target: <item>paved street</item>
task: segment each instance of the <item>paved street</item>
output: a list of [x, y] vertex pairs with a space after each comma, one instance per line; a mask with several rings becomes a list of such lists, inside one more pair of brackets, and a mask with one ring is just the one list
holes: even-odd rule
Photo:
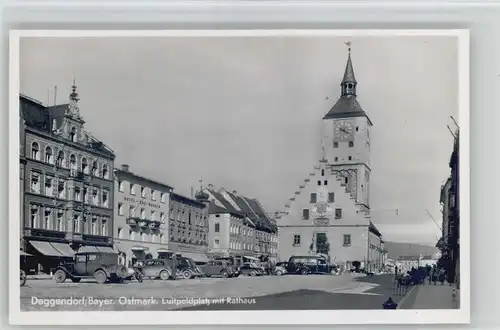
[[[26, 286], [21, 288], [21, 309], [25, 311], [42, 310], [48, 311], [61, 310], [158, 310], [185, 309], [210, 310], [251, 309], [255, 310], [264, 309], [380, 309], [382, 304], [392, 293], [392, 276], [384, 275], [370, 278], [353, 275], [332, 276], [328, 275], [310, 275], [306, 276], [286, 275], [288, 276], [242, 277], [230, 279], [214, 278], [168, 281], [146, 280], [142, 283], [135, 282], [99, 285], [90, 280], [79, 284], [68, 282], [59, 285], [52, 280], [29, 280]], [[397, 301], [402, 297], [392, 297]]]

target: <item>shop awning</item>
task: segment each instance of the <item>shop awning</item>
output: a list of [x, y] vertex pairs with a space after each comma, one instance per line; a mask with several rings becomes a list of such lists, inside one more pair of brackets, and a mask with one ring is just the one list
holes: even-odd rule
[[46, 256], [61, 257], [65, 257], [65, 255], [64, 255], [52, 246], [50, 242], [40, 241], [30, 241], [30, 244], [37, 250], [41, 253]]
[[32, 256], [32, 255], [27, 253], [23, 251], [20, 251], [20, 256]]
[[149, 249], [148, 248], [141, 246], [134, 246], [130, 248], [133, 251], [137, 251], [137, 252], [141, 251], [145, 251]]
[[259, 261], [260, 261], [260, 259], [255, 257], [249, 256], [244, 256], [244, 258], [246, 258], [250, 260]]
[[83, 246], [79, 248], [78, 253], [82, 253], [83, 251], [83, 253], [94, 252], [99, 252], [95, 246]]
[[57, 250], [67, 257], [72, 257], [74, 256], [74, 252], [72, 248], [67, 244], [63, 243], [52, 243], [50, 244], [56, 248], [56, 250]]
[[117, 253], [117, 251], [115, 251], [112, 247], [104, 246], [99, 246], [97, 247], [96, 247], [99, 252], [113, 253]]
[[156, 250], [158, 254], [159, 253], [171, 253], [173, 252], [169, 250], [164, 248], [160, 248]]
[[209, 261], [207, 256], [203, 254], [193, 253], [189, 253], [181, 252], [181, 255], [184, 257], [189, 258], [195, 261], [196, 262], [207, 262]]

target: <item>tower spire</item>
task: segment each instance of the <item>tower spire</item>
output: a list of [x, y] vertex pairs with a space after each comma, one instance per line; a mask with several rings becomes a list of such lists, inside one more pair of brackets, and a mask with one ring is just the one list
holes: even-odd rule
[[348, 42], [344, 42], [348, 48], [348, 57], [343, 78], [341, 84], [341, 96], [346, 96], [350, 95], [355, 96], [356, 94], [356, 88], [357, 82], [355, 78], [354, 71], [351, 58], [351, 43], [349, 40]]
[[79, 108], [78, 101], [80, 100], [79, 95], [76, 91], [77, 90], [76, 81], [74, 77], [72, 87], [72, 92], [69, 97], [69, 115], [71, 115], [77, 118], [80, 118]]

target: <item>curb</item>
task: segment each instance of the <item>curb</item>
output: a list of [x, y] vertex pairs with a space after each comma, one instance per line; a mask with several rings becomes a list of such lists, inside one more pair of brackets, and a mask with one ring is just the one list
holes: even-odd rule
[[412, 287], [404, 297], [400, 300], [396, 309], [402, 309], [403, 304], [405, 303], [407, 299], [413, 292], [418, 286], [416, 285]]

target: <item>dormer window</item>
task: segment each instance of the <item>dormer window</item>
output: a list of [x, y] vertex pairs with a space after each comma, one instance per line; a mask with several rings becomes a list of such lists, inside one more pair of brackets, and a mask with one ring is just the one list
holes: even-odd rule
[[77, 140], [76, 133], [76, 129], [74, 126], [71, 130], [70, 135], [70, 140], [74, 142], [78, 141]]

